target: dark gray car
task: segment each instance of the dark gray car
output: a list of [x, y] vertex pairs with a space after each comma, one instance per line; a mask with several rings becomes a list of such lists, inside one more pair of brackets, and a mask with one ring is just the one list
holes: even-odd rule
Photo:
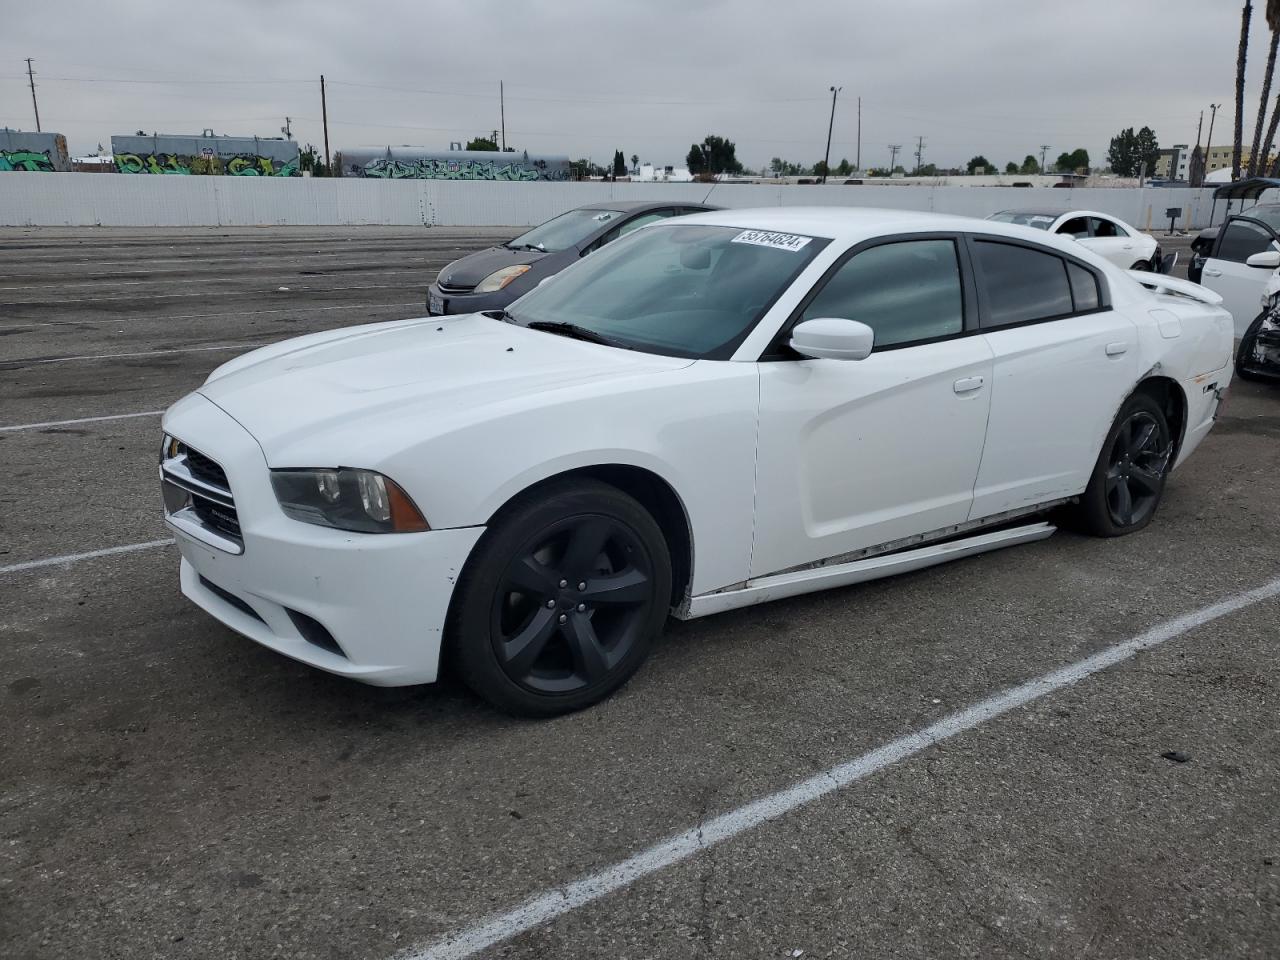
[[599, 247], [646, 224], [660, 219], [719, 209], [705, 204], [669, 201], [626, 201], [601, 203], [568, 211], [497, 247], [476, 252], [447, 265], [428, 289], [427, 306], [429, 315], [458, 314], [501, 309], [538, 284]]

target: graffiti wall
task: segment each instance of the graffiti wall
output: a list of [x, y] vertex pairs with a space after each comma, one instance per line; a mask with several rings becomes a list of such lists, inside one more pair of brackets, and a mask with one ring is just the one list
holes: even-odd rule
[[339, 154], [339, 166], [342, 176], [383, 179], [477, 180], [518, 182], [533, 181], [564, 181], [569, 179], [569, 157], [539, 156], [521, 153], [465, 151], [429, 152], [424, 148], [402, 147], [345, 150]]
[[60, 133], [30, 133], [0, 128], [0, 172], [66, 172], [71, 170], [65, 139]]
[[297, 142], [278, 139], [159, 135], [155, 136], [111, 137], [116, 171], [128, 174], [261, 176], [280, 177], [301, 176]]

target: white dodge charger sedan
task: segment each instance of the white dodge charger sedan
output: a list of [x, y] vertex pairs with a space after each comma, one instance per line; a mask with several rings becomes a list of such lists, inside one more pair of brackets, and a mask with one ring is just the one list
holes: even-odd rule
[[1159, 272], [1161, 267], [1161, 252], [1157, 241], [1149, 235], [1111, 215], [1088, 210], [1048, 211], [1041, 209], [1007, 210], [991, 215], [988, 220], [1022, 225], [1075, 239], [1083, 246], [1121, 268]]
[[1052, 534], [1045, 512], [1058, 507], [1084, 529], [1105, 537], [1141, 530], [1156, 511], [1169, 473], [1205, 438], [1232, 373], [1232, 321], [1214, 294], [1186, 281], [1119, 270], [1073, 241], [1014, 225], [912, 212], [806, 209], [718, 211], [650, 225], [582, 260], [499, 312], [374, 324], [322, 332], [260, 349], [225, 364], [165, 414], [160, 470], [167, 520], [180, 546], [182, 592], [221, 622], [271, 649], [333, 673], [385, 686], [434, 681], [442, 659], [479, 694], [509, 712], [546, 715], [583, 707], [619, 687], [641, 664], [669, 614], [685, 619], [905, 571]]

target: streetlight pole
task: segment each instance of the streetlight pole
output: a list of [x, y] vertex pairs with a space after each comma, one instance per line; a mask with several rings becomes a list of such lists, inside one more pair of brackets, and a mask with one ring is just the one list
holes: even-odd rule
[[830, 90], [832, 93], [832, 104], [826, 150], [824, 157], [824, 170], [821, 183], [826, 183], [829, 166], [830, 148], [832, 136], [834, 120], [834, 114], [838, 95], [842, 87], [831, 86]]
[[1208, 162], [1212, 147], [1212, 137], [1214, 122], [1216, 119], [1216, 112], [1223, 104], [1210, 104], [1211, 117], [1206, 146], [1206, 162], [1205, 167], [1207, 173], [1208, 171]]

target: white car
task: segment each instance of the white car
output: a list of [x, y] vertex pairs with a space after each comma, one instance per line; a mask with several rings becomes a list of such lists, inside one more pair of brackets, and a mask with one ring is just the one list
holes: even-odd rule
[[1084, 210], [1061, 212], [1036, 209], [1032, 210], [1007, 210], [991, 215], [988, 220], [1021, 225], [1073, 238], [1083, 246], [1123, 269], [1144, 270], [1159, 272], [1161, 264], [1161, 251], [1155, 239], [1112, 215]]
[[1202, 267], [1200, 282], [1223, 298], [1225, 307], [1235, 316], [1235, 336], [1242, 337], [1260, 312], [1269, 306], [1280, 285], [1276, 278], [1276, 268], [1280, 266], [1280, 240], [1276, 237], [1280, 228], [1280, 204], [1258, 204], [1231, 218], [1218, 231]]
[[1074, 242], [1017, 226], [931, 214], [806, 208], [714, 212], [648, 225], [574, 265], [499, 312], [392, 322], [322, 332], [256, 350], [224, 365], [165, 414], [160, 471], [168, 524], [179, 542], [182, 592], [220, 621], [265, 646], [327, 671], [384, 686], [434, 681], [442, 656], [482, 696], [513, 713], [550, 714], [583, 707], [618, 688], [641, 663], [669, 613], [686, 619], [905, 571], [1052, 534], [1043, 512], [1071, 504], [1080, 526], [1105, 537], [1141, 530], [1157, 509], [1168, 473], [1205, 438], [1231, 374], [1231, 319], [1210, 292], [1186, 281], [1142, 274], [1154, 291]]

